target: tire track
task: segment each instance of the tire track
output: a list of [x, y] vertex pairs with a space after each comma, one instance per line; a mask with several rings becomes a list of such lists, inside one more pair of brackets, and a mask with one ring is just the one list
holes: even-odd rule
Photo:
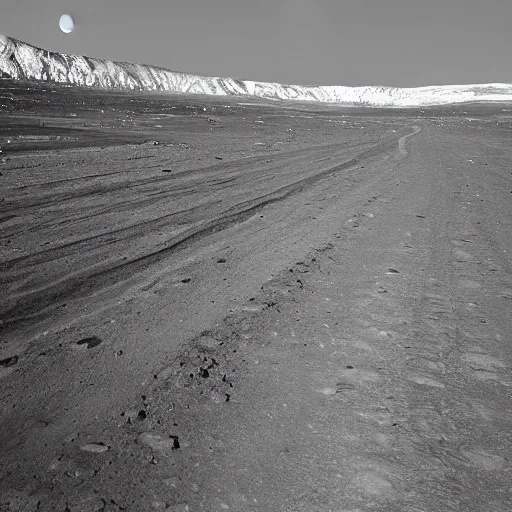
[[256, 198], [242, 202], [230, 207], [221, 215], [184, 230], [181, 234], [167, 242], [166, 246], [128, 261], [117, 261], [101, 264], [79, 271], [31, 291], [20, 294], [14, 294], [1, 307], [0, 311], [3, 321], [2, 328], [6, 330], [15, 327], [18, 322], [31, 319], [49, 308], [54, 308], [66, 301], [89, 295], [128, 279], [132, 279], [149, 267], [163, 260], [180, 248], [197, 241], [211, 234], [228, 228], [249, 218], [265, 206], [281, 201], [300, 192], [332, 174], [352, 167], [364, 159], [374, 157], [395, 147], [397, 140], [391, 140], [364, 151], [355, 157], [345, 162], [331, 166], [311, 176], [299, 180]]

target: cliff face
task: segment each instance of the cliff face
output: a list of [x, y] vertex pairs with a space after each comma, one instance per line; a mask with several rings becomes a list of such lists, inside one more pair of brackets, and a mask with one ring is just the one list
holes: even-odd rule
[[206, 77], [172, 71], [157, 67], [126, 62], [118, 62], [75, 55], [50, 52], [0, 34], [0, 77], [45, 81], [81, 86], [152, 91], [162, 91], [216, 95], [241, 95], [277, 99], [328, 102], [352, 105], [399, 107], [437, 105], [476, 101], [512, 101], [512, 84], [494, 84], [408, 88], [378, 87], [306, 86], [236, 80], [232, 78]]

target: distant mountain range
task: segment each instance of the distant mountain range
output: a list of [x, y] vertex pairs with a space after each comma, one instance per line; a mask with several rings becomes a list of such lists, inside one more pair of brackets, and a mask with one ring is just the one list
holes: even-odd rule
[[290, 85], [217, 77], [206, 77], [173, 71], [158, 67], [127, 62], [116, 62], [76, 55], [51, 52], [0, 34], [0, 78], [44, 81], [79, 86], [146, 91], [165, 91], [177, 93], [200, 94], [223, 96], [249, 96], [273, 99], [323, 102], [347, 105], [363, 105], [379, 107], [411, 107], [473, 102], [512, 102], [512, 84], [485, 84], [450, 86], [433, 86], [413, 88], [401, 88], [374, 86], [355, 87], [333, 86], [310, 86]]

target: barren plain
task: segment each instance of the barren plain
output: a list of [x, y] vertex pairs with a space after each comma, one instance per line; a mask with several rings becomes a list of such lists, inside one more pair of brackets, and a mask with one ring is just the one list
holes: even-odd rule
[[512, 509], [512, 342], [512, 118], [509, 104], [469, 104], [453, 107], [387, 110], [199, 96], [116, 93], [6, 80], [0, 80], [0, 286], [0, 511], [114, 511], [437, 512], [453, 511], [508, 512]]

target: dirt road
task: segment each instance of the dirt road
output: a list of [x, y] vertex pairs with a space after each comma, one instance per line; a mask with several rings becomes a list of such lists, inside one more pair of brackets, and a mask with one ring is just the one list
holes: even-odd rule
[[4, 94], [13, 98], [0, 131], [2, 185], [0, 258], [2, 262], [1, 337], [0, 510], [163, 510], [331, 512], [350, 511], [508, 511], [512, 509], [510, 372], [512, 320], [510, 122], [496, 106], [416, 112], [350, 111], [316, 107], [238, 103], [232, 100], [103, 95], [70, 90], [29, 91], [6, 82]]

